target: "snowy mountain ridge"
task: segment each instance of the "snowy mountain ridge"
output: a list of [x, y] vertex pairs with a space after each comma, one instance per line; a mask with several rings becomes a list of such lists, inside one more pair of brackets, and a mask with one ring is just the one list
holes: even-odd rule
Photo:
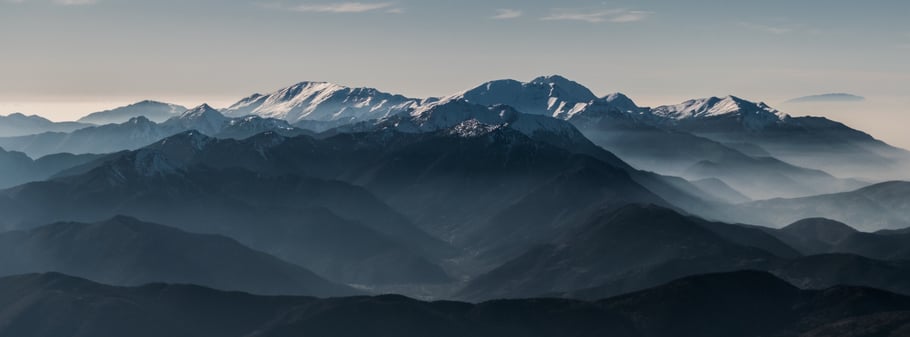
[[245, 98], [225, 109], [225, 115], [235, 117], [250, 115], [281, 119], [294, 123], [304, 120], [327, 121], [347, 120], [352, 121], [361, 121], [381, 118], [407, 111], [420, 104], [420, 100], [408, 98], [403, 96], [386, 93], [370, 88], [351, 88], [327, 82], [303, 82], [284, 88], [267, 95], [255, 94]]
[[550, 133], [568, 136], [574, 139], [581, 139], [585, 138], [568, 122], [548, 117], [522, 113], [510, 106], [502, 105], [486, 106], [472, 103], [462, 99], [454, 98], [447, 98], [442, 100], [419, 107], [407, 114], [399, 114], [372, 122], [364, 122], [337, 129], [341, 132], [359, 132], [381, 130], [392, 130], [408, 133], [424, 133], [442, 131], [447, 131], [451, 134], [468, 137], [480, 136], [502, 128], [506, 128], [514, 130], [531, 137], [539, 133]]
[[528, 82], [506, 79], [490, 81], [470, 89], [440, 98], [416, 99], [384, 92], [371, 88], [353, 88], [326, 82], [303, 82], [281, 89], [269, 94], [254, 94], [242, 99], [223, 111], [226, 116], [233, 117], [252, 115], [285, 120], [292, 124], [299, 125], [307, 123], [331, 123], [337, 125], [384, 119], [398, 115], [420, 113], [430, 107], [437, 107], [447, 102], [462, 101], [483, 106], [505, 105], [525, 114], [547, 116], [567, 121], [583, 114], [601, 114], [608, 111], [628, 114], [636, 119], [659, 125], [673, 125], [682, 121], [693, 121], [724, 116], [738, 116], [747, 129], [761, 128], [765, 125], [787, 121], [789, 116], [763, 103], [755, 103], [733, 96], [694, 99], [678, 104], [660, 106], [652, 109], [639, 107], [632, 99], [621, 93], [615, 93], [600, 97], [581, 84], [558, 75], [536, 77]]

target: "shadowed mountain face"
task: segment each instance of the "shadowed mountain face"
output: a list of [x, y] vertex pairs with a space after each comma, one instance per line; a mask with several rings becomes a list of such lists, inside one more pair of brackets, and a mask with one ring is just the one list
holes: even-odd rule
[[[730, 241], [702, 225], [703, 221], [683, 216], [670, 210], [651, 206], [628, 206], [614, 212], [602, 212], [585, 221], [579, 230], [555, 241], [548, 245], [536, 248], [471, 282], [460, 294], [463, 298], [475, 299], [507, 297], [531, 297], [553, 292], [594, 287], [642, 270], [650, 270], [675, 261], [688, 263], [686, 273], [696, 274], [713, 270], [735, 269], [747, 261], [765, 261], [771, 259], [773, 255], [765, 251], [740, 245]], [[613, 294], [640, 289], [667, 281], [680, 275], [671, 275], [668, 279], [648, 280], [638, 285], [638, 289], [621, 289]], [[798, 254], [772, 238], [771, 242], [787, 255]], [[754, 235], [760, 237], [765, 234], [757, 231]]]
[[[750, 156], [721, 143], [685, 132], [657, 127], [652, 117], [648, 118], [618, 110], [614, 105], [592, 105], [582, 112], [575, 115], [569, 121], [596, 144], [616, 154], [636, 167], [695, 180], [710, 179], [720, 179], [739, 193], [745, 193], [750, 199], [760, 199], [773, 197], [802, 196], [844, 191], [864, 186], [859, 182], [838, 179], [822, 171], [798, 167], [768, 156]], [[728, 201], [742, 201], [735, 198]]]
[[[200, 232], [222, 234], [315, 271], [331, 279], [352, 283], [400, 282], [411, 281], [437, 282], [447, 279], [439, 269], [431, 267], [441, 258], [451, 257], [452, 249], [410, 225], [410, 218], [423, 230], [459, 247], [482, 253], [476, 256], [487, 264], [503, 261], [576, 225], [576, 220], [594, 209], [619, 207], [631, 201], [673, 206], [661, 197], [675, 190], [675, 200], [698, 201], [660, 177], [630, 168], [613, 155], [580, 138], [571, 152], [569, 142], [535, 121], [531, 139], [526, 133], [530, 129], [494, 128], [478, 133], [457, 133], [465, 123], [434, 132], [410, 133], [382, 129], [363, 133], [342, 133], [322, 140], [305, 137], [286, 138], [273, 133], [261, 134], [241, 141], [212, 139], [196, 133], [183, 133], [140, 150], [118, 154], [62, 173], [56, 180], [22, 186], [3, 193], [11, 200], [0, 204], [7, 213], [7, 225], [34, 226], [54, 221], [72, 220], [93, 221], [120, 213]], [[551, 118], [561, 131], [578, 133], [568, 124]], [[311, 231], [322, 227], [333, 236], [315, 236]], [[373, 244], [344, 244], [365, 236]], [[42, 206], [53, 203], [65, 206], [48, 213]], [[310, 242], [311, 246], [291, 244], [295, 239]], [[347, 264], [335, 263], [334, 254], [346, 259]], [[357, 235], [342, 235], [344, 227]], [[372, 263], [367, 257], [379, 257], [380, 262]]]
[[27, 182], [44, 180], [61, 171], [85, 164], [102, 157], [98, 155], [82, 155], [62, 154], [50, 155], [34, 160], [23, 153], [6, 151], [0, 148], [0, 188], [6, 188], [26, 183]]
[[141, 285], [154, 282], [188, 283], [228, 290], [239, 290], [262, 294], [293, 294], [319, 296], [350, 295], [356, 293], [353, 289], [332, 283], [302, 268], [245, 247], [231, 239], [222, 236], [193, 234], [164, 226], [147, 223], [128, 217], [118, 217], [94, 224], [72, 223], [59, 223], [27, 231], [17, 231], [0, 234], [0, 272], [3, 276], [39, 272], [60, 272], [114, 285]]
[[772, 199], [744, 204], [740, 214], [732, 215], [740, 221], [777, 226], [783, 226], [805, 218], [823, 217], [849, 224], [862, 231], [874, 231], [886, 229], [897, 229], [910, 227], [910, 182], [897, 181], [878, 184], [850, 192], [791, 199]]
[[[262, 294], [343, 295], [358, 291], [375, 293], [396, 292], [426, 298], [497, 299], [541, 296], [586, 299], [505, 300], [483, 303], [423, 302], [396, 296], [341, 298], [265, 297], [162, 284], [132, 288], [110, 287], [57, 274], [14, 276], [0, 279], [0, 336], [193, 335], [242, 336], [409, 336], [821, 336], [848, 325], [860, 336], [885, 336], [910, 330], [906, 297], [840, 284], [857, 285], [910, 295], [910, 234], [897, 228], [910, 227], [910, 189], [905, 181], [872, 185], [843, 176], [883, 177], [900, 171], [908, 154], [842, 124], [819, 118], [790, 116], [767, 105], [732, 97], [695, 99], [675, 105], [644, 109], [620, 93], [599, 97], [581, 85], [556, 75], [527, 81], [494, 81], [445, 98], [417, 100], [373, 90], [306, 81], [267, 95], [252, 95], [223, 113], [205, 104], [182, 112], [154, 103], [172, 118], [158, 122], [134, 115], [140, 108], [103, 113], [96, 118], [130, 118], [126, 122], [0, 139], [0, 158], [0, 191], [0, 276], [52, 271], [119, 286], [135, 286], [149, 282], [183, 283]], [[30, 154], [108, 152], [104, 155], [54, 155], [32, 161]], [[776, 229], [741, 224], [774, 225]]]
[[779, 230], [768, 229], [768, 232], [805, 254], [848, 253], [883, 260], [910, 260], [910, 233], [900, 232], [902, 231], [869, 233], [858, 231], [840, 222], [821, 218], [814, 218], [799, 221]]
[[829, 255], [804, 257], [763, 229], [709, 222], [680, 215], [668, 209], [632, 205], [613, 212], [601, 213], [590, 219], [576, 232], [534, 249], [474, 280], [459, 294], [463, 298], [474, 299], [530, 297], [562, 292], [571, 297], [596, 298], [611, 296], [659, 284], [680, 277], [705, 273], [747, 269], [766, 270], [805, 287], [822, 288], [842, 283], [864, 285], [910, 294], [910, 265], [904, 262], [888, 262], [851, 255]]
[[[58, 274], [34, 274], [0, 279], [0, 320], [11, 323], [0, 325], [0, 335], [40, 337], [99, 336], [198, 336], [202, 335], [233, 336], [491, 336], [627, 336], [631, 337], [710, 336], [794, 336], [835, 330], [839, 325], [864, 323], [862, 337], [883, 336], [908, 329], [910, 298], [865, 288], [840, 287], [819, 291], [802, 291], [766, 273], [740, 272], [681, 279], [666, 285], [621, 297], [593, 302], [549, 299], [498, 301], [475, 304], [452, 302], [422, 302], [398, 296], [360, 297], [321, 300], [303, 297], [261, 297], [237, 293], [226, 293], [193, 286], [155, 284], [137, 288], [110, 287]], [[41, 317], [55, 317], [50, 322]]]
[[[289, 175], [264, 175], [241, 169], [215, 169], [185, 164], [201, 153], [215, 156], [217, 152], [201, 152], [201, 147], [216, 140], [195, 133], [170, 138], [154, 147], [118, 155], [87, 167], [82, 173], [50, 181], [25, 185], [6, 191], [0, 203], [8, 225], [25, 228], [56, 221], [94, 221], [122, 214], [176, 226], [193, 232], [222, 234], [292, 262], [302, 265], [336, 281], [367, 284], [384, 283], [435, 282], [448, 279], [445, 273], [427, 259], [436, 259], [451, 253], [451, 248], [417, 229], [405, 218], [361, 188], [339, 182]], [[224, 151], [222, 160], [235, 160], [241, 158]], [[45, 205], [61, 205], [49, 211]]]
[[[524, 83], [512, 80], [493, 81], [449, 97], [489, 106], [504, 104], [529, 114], [550, 116], [570, 121], [595, 143], [618, 155], [638, 168], [693, 179], [720, 178], [737, 190], [755, 199], [775, 197], [790, 197], [839, 192], [862, 187], [858, 181], [838, 179], [817, 169], [828, 169], [835, 163], [846, 170], [837, 172], [841, 176], [873, 176], [879, 180], [884, 173], [891, 175], [900, 167], [902, 158], [910, 158], [908, 153], [879, 142], [864, 134], [837, 123], [807, 118], [792, 118], [762, 103], [754, 103], [733, 96], [692, 100], [676, 105], [653, 108], [641, 108], [623, 94], [614, 94], [599, 98], [579, 84], [558, 76], [549, 76]], [[866, 157], [875, 163], [853, 163], [850, 156], [839, 156], [838, 151]], [[799, 166], [790, 164], [790, 159], [800, 159]], [[857, 171], [850, 166], [863, 166], [866, 171]], [[765, 144], [772, 148], [768, 152], [761, 148]], [[804, 157], [820, 157], [809, 161]], [[823, 151], [818, 151], [823, 145], [828, 147]], [[742, 153], [749, 148], [749, 154]]]

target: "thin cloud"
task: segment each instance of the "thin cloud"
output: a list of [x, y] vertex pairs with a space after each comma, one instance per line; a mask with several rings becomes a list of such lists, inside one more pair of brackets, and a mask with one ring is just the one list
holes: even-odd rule
[[383, 3], [344, 2], [346, 3], [341, 3], [307, 4], [303, 4], [291, 7], [290, 10], [301, 12], [326, 13], [361, 13], [382, 10], [389, 10], [394, 4], [389, 2]]
[[747, 29], [768, 34], [778, 35], [797, 34], [801, 34], [815, 36], [823, 34], [825, 32], [820, 29], [811, 27], [804, 24], [785, 22], [787, 21], [783, 21], [774, 25], [764, 24], [758, 24], [750, 22], [740, 22], [739, 25]]
[[743, 22], [739, 24], [745, 28], [752, 30], [771, 34], [780, 35], [791, 33], [795, 31], [795, 29], [791, 27], [781, 26], [772, 26], [766, 25]]
[[69, 6], [76, 6], [89, 5], [93, 5], [98, 3], [98, 0], [56, 0], [53, 2], [60, 5]]
[[579, 21], [591, 23], [600, 23], [604, 22], [621, 23], [628, 23], [642, 21], [654, 14], [653, 12], [643, 11], [636, 11], [619, 9], [591, 12], [586, 12], [578, 10], [554, 9], [551, 14], [540, 19], [546, 21]]
[[497, 14], [492, 17], [492, 19], [503, 20], [514, 19], [523, 16], [523, 12], [519, 10], [511, 9], [497, 9]]
[[[395, 3], [391, 2], [372, 3], [362, 2], [317, 3], [306, 3], [294, 5], [287, 5], [277, 2], [263, 3], [259, 2], [254, 4], [266, 9], [290, 11], [308, 13], [322, 13], [339, 14], [360, 13], [382, 11], [393, 14], [400, 14], [404, 12], [404, 8], [395, 7]], [[86, 1], [84, 0], [67, 0], [70, 1]]]
[[625, 13], [615, 17], [610, 20], [610, 22], [619, 23], [623, 23], [636, 22], [641, 21], [646, 19], [653, 14], [652, 12], [640, 11], [629, 11]]

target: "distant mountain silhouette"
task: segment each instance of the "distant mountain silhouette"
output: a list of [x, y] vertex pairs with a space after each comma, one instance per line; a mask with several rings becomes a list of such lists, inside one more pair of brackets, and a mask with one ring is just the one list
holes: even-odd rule
[[79, 129], [91, 126], [91, 124], [74, 122], [53, 122], [43, 117], [35, 115], [27, 116], [21, 113], [14, 113], [6, 116], [0, 116], [0, 137], [11, 137], [50, 132], [70, 132]]
[[840, 222], [821, 218], [814, 218], [799, 221], [780, 230], [770, 230], [771, 234], [806, 254], [847, 253], [859, 255], [871, 258], [887, 260], [910, 260], [910, 233], [900, 232], [902, 231], [870, 233], [858, 231]]
[[[449, 279], [440, 268], [428, 260], [441, 258], [455, 250], [415, 228], [409, 221], [362, 188], [345, 183], [289, 174], [267, 175], [239, 168], [245, 155], [250, 154], [264, 160], [256, 147], [237, 148], [235, 140], [216, 140], [194, 131], [169, 138], [142, 150], [117, 154], [67, 173], [57, 179], [20, 186], [0, 193], [0, 206], [8, 225], [26, 228], [57, 221], [95, 221], [119, 214], [133, 216], [195, 232], [227, 235], [247, 245], [308, 268], [335, 281], [360, 284], [375, 283], [439, 282]], [[191, 164], [198, 159], [235, 164], [222, 169]], [[50, 210], [45, 205], [60, 205]]]
[[149, 100], [145, 100], [136, 103], [121, 107], [89, 114], [79, 119], [77, 122], [101, 125], [106, 124], [117, 124], [124, 123], [136, 117], [144, 117], [156, 123], [160, 123], [178, 115], [188, 109], [182, 106]]
[[141, 285], [154, 282], [190, 283], [228, 290], [240, 290], [262, 294], [291, 294], [321, 296], [351, 295], [358, 292], [344, 286], [332, 283], [302, 268], [245, 247], [231, 239], [222, 236], [192, 234], [168, 227], [144, 222], [128, 217], [116, 217], [109, 220], [91, 224], [77, 223], [58, 223], [26, 231], [14, 231], [0, 234], [0, 276], [40, 272], [61, 272], [115, 285]]
[[264, 132], [273, 132], [289, 136], [313, 133], [294, 127], [282, 120], [254, 117], [228, 118], [206, 103], [190, 110], [182, 111], [163, 122], [157, 123], [143, 116], [134, 117], [123, 123], [86, 127], [70, 132], [42, 133], [16, 137], [0, 138], [0, 145], [8, 149], [24, 152], [34, 157], [66, 152], [79, 154], [90, 153], [108, 153], [138, 149], [179, 133], [194, 130], [213, 137], [242, 139]]
[[805, 218], [822, 217], [842, 222], [864, 231], [874, 231], [886, 229], [900, 229], [910, 227], [910, 197], [910, 182], [894, 181], [874, 185], [848, 192], [789, 199], [771, 199], [744, 204], [740, 213], [734, 213], [729, 216], [744, 222], [783, 226]]
[[842, 283], [870, 286], [910, 294], [910, 262], [884, 261], [843, 254], [802, 257], [799, 253], [760, 228], [709, 222], [697, 218], [684, 216], [661, 207], [632, 205], [616, 211], [599, 213], [590, 219], [577, 231], [534, 249], [473, 280], [458, 295], [465, 299], [523, 298], [555, 293], [564, 293], [589, 299], [611, 296], [637, 290], [689, 275], [747, 269], [765, 270], [805, 287], [823, 288]]
[[44, 180], [64, 170], [85, 164], [101, 157], [100, 155], [82, 155], [62, 154], [50, 155], [34, 160], [23, 153], [6, 151], [0, 148], [0, 180], [0, 188], [6, 188], [26, 183], [27, 182]]

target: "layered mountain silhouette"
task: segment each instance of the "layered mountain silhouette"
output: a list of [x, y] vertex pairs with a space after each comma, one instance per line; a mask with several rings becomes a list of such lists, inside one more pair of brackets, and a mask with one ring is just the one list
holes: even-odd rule
[[[234, 140], [217, 140], [192, 131], [170, 138], [138, 151], [121, 153], [74, 170], [57, 179], [24, 185], [3, 192], [2, 208], [8, 225], [26, 228], [57, 221], [94, 221], [121, 214], [176, 226], [194, 232], [222, 234], [315, 271], [335, 281], [357, 284], [444, 281], [448, 276], [426, 258], [440, 258], [453, 251], [448, 246], [417, 229], [405, 218], [364, 189], [341, 182], [290, 174], [266, 175], [236, 167], [215, 168], [192, 164], [194, 160], [210, 159], [224, 163], [242, 163], [243, 154], [253, 154], [262, 160], [261, 145], [254, 139], [244, 148], [233, 147]], [[44, 205], [60, 205], [50, 211]]]
[[883, 232], [870, 233], [866, 232], [861, 232], [843, 223], [823, 218], [812, 218], [801, 220], [779, 230], [768, 230], [771, 234], [795, 248], [806, 254], [847, 253], [885, 260], [910, 260], [910, 233], [896, 231], [891, 233]]
[[72, 122], [53, 122], [40, 116], [34, 115], [28, 116], [21, 113], [14, 113], [6, 116], [0, 116], [0, 137], [9, 137], [22, 136], [47, 132], [69, 132], [90, 126], [91, 124]]
[[[590, 138], [600, 145], [619, 153], [625, 145], [634, 144], [639, 149], [653, 149], [628, 160], [649, 170], [678, 175], [693, 165], [707, 161], [715, 165], [750, 165], [744, 153], [732, 154], [731, 163], [720, 162], [718, 157], [744, 151], [767, 154], [792, 165], [771, 161], [759, 165], [750, 172], [740, 173], [739, 179], [757, 171], [771, 177], [783, 165], [785, 170], [808, 168], [804, 175], [820, 174], [810, 169], [824, 169], [839, 177], [898, 177], [909, 160], [910, 154], [837, 122], [817, 117], [792, 117], [763, 103], [755, 103], [733, 96], [694, 99], [679, 104], [648, 108], [638, 107], [630, 98], [618, 93], [600, 97], [580, 84], [560, 76], [540, 76], [529, 82], [498, 79], [441, 99], [460, 100], [487, 106], [507, 105], [522, 113], [547, 116], [572, 121]], [[347, 123], [383, 118], [409, 113], [426, 105], [436, 103], [438, 99], [417, 100], [366, 88], [354, 89], [323, 82], [303, 82], [267, 95], [256, 94], [242, 100], [226, 110], [227, 115], [236, 116], [249, 114], [284, 119], [300, 127], [321, 131]], [[680, 154], [680, 140], [688, 140], [696, 148], [704, 148], [706, 153], [685, 149]], [[790, 188], [791, 193], [812, 194], [809, 183]], [[666, 160], [661, 160], [660, 153], [673, 155]], [[789, 175], [791, 180], [801, 184], [801, 179]], [[822, 174], [815, 179], [832, 179]], [[627, 153], [636, 153], [634, 148]]]
[[804, 257], [788, 245], [758, 228], [708, 222], [697, 218], [684, 216], [660, 207], [631, 205], [615, 211], [597, 213], [576, 231], [545, 245], [533, 249], [472, 281], [458, 296], [468, 299], [512, 298], [531, 297], [563, 292], [586, 298], [600, 298], [624, 293], [663, 283], [683, 276], [745, 269], [766, 270], [807, 288], [823, 288], [838, 284], [856, 284], [908, 293], [910, 288], [904, 285], [910, 277], [910, 266], [907, 262], [874, 260], [853, 255], [825, 255]]
[[742, 205], [741, 212], [730, 216], [745, 222], [770, 225], [780, 227], [805, 218], [823, 217], [842, 222], [864, 231], [875, 231], [887, 229], [901, 229], [910, 227], [910, 215], [907, 211], [910, 207], [910, 182], [894, 181], [869, 186], [854, 191], [792, 199], [773, 199], [753, 202]]
[[97, 223], [58, 223], [26, 231], [16, 231], [0, 234], [0, 276], [41, 272], [60, 272], [114, 285], [142, 285], [155, 282], [188, 283], [228, 290], [240, 290], [261, 294], [272, 294], [326, 296], [353, 295], [355, 290], [328, 281], [307, 270], [246, 247], [231, 239], [222, 236], [194, 234], [121, 216]]
[[[637, 167], [662, 173], [696, 179], [721, 178], [738, 190], [759, 199], [775, 196], [802, 196], [843, 191], [860, 187], [860, 182], [839, 180], [824, 172], [796, 166], [771, 157], [773, 152], [757, 157], [746, 155], [732, 145], [758, 147], [773, 141], [772, 130], [800, 128], [808, 134], [813, 132], [801, 118], [792, 118], [762, 103], [753, 103], [733, 96], [692, 100], [673, 106], [663, 106], [652, 109], [639, 107], [625, 95], [617, 93], [598, 98], [591, 91], [577, 83], [559, 76], [546, 76], [524, 83], [512, 80], [491, 81], [453, 97], [484, 105], [507, 104], [525, 113], [550, 116], [570, 121], [595, 143], [617, 154]], [[910, 158], [901, 151], [861, 135], [844, 131], [844, 136], [859, 143], [872, 142], [883, 151], [902, 158]], [[793, 151], [783, 154], [793, 158], [795, 150], [805, 156], [815, 150], [793, 144]], [[889, 158], [878, 158], [876, 164], [888, 163], [892, 169], [897, 162]], [[811, 125], [827, 133], [832, 126], [819, 122]], [[810, 168], [829, 168], [828, 163], [811, 162]], [[718, 135], [708, 131], [714, 128], [730, 134]], [[842, 164], [850, 164], [850, 158], [838, 158]], [[847, 176], [854, 176], [856, 172], [837, 172]], [[867, 152], [867, 156], [879, 156]]]
[[[910, 298], [867, 288], [838, 287], [817, 291], [800, 290], [768, 274], [757, 272], [738, 272], [685, 278], [662, 286], [625, 296], [592, 302], [550, 299], [497, 301], [474, 304], [454, 302], [422, 302], [399, 296], [357, 297], [320, 300], [308, 297], [262, 297], [238, 293], [227, 293], [194, 286], [158, 284], [132, 288], [111, 287], [56, 273], [24, 275], [0, 279], [0, 319], [11, 323], [0, 326], [0, 335], [50, 337], [86, 335], [173, 336], [296, 336], [300, 335], [369, 336], [604, 336], [656, 337], [671, 336], [824, 336], [841, 333], [846, 328], [855, 327], [856, 336], [895, 336], [908, 329]], [[40, 317], [55, 317], [50, 322]]]
[[213, 137], [226, 138], [244, 138], [269, 131], [291, 136], [312, 133], [293, 127], [285, 121], [251, 116], [235, 118], [227, 118], [217, 110], [204, 104], [183, 112], [159, 124], [143, 116], [134, 117], [123, 123], [82, 128], [68, 133], [45, 133], [16, 137], [0, 138], [0, 146], [13, 150], [24, 152], [34, 157], [58, 153], [109, 153], [127, 150], [134, 150], [151, 144], [178, 133], [195, 130]]
[[[542, 76], [529, 81], [497, 80], [441, 98], [415, 99], [367, 88], [351, 88], [324, 82], [304, 82], [267, 94], [253, 94], [221, 112], [205, 103], [192, 109], [150, 101], [89, 115], [83, 121], [101, 124], [57, 123], [17, 114], [0, 119], [0, 275], [0, 311], [0, 336], [144, 335], [294, 336], [298, 335], [493, 336], [509, 335], [730, 336], [828, 336], [845, 329], [859, 336], [889, 336], [908, 331], [910, 293], [909, 183], [882, 179], [904, 178], [910, 154], [845, 125], [822, 118], [791, 116], [768, 105], [732, 96], [693, 99], [674, 105], [642, 107], [622, 93], [599, 96], [581, 84], [559, 76]], [[425, 299], [499, 300], [484, 303], [424, 302], [399, 296], [335, 298], [260, 296], [223, 290], [266, 295], [338, 296], [359, 293], [400, 293]]]
[[[381, 128], [367, 132], [340, 133], [320, 140], [305, 136], [290, 138], [269, 132], [243, 140], [219, 140], [194, 132], [182, 133], [137, 151], [121, 153], [63, 172], [55, 180], [25, 185], [4, 192], [6, 201], [0, 201], [8, 225], [28, 228], [55, 221], [94, 221], [121, 213], [198, 232], [226, 234], [248, 245], [309, 268], [337, 282], [364, 284], [407, 282], [445, 282], [449, 278], [437, 265], [456, 251], [423, 231], [461, 248], [482, 252], [476, 258], [481, 265], [498, 263], [575, 225], [577, 219], [593, 209], [619, 207], [631, 201], [674, 206], [664, 199], [697, 201], [677, 181], [632, 169], [618, 158], [586, 141], [569, 123], [548, 119], [505, 128], [460, 118], [445, 130], [417, 133]], [[51, 212], [42, 209], [47, 204], [66, 205]], [[305, 240], [313, 245], [295, 245], [293, 240]], [[483, 132], [466, 132], [466, 125]]]
[[119, 124], [124, 123], [136, 117], [143, 117], [157, 123], [160, 123], [177, 116], [188, 109], [182, 106], [150, 100], [145, 100], [125, 106], [103, 111], [91, 113], [79, 119], [78, 122], [100, 125], [107, 124]]
[[61, 171], [85, 164], [94, 160], [98, 159], [101, 155], [81, 155], [63, 154], [51, 155], [39, 158], [35, 160], [23, 153], [17, 152], [6, 151], [0, 148], [0, 180], [0, 188], [6, 188], [23, 184], [27, 182], [44, 180]]

